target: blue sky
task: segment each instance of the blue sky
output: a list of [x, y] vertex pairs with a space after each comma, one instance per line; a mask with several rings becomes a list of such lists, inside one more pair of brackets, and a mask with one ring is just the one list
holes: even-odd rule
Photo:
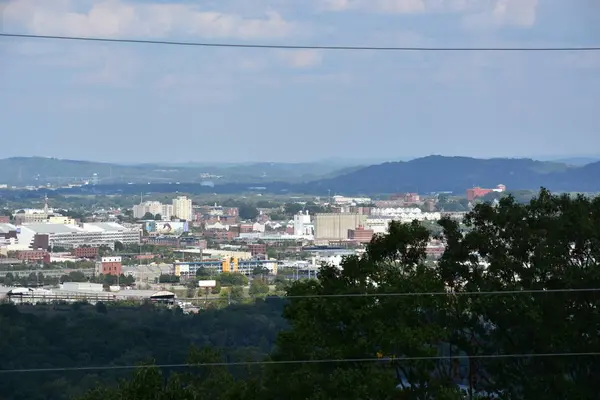
[[[308, 161], [335, 158], [395, 160], [432, 154], [496, 157], [587, 155], [600, 153], [600, 53], [459, 53], [292, 51], [113, 44], [0, 38], [0, 158], [31, 155], [116, 162]], [[600, 3], [596, 0], [226, 0], [215, 1], [35, 0], [0, 0], [1, 31], [13, 33], [243, 43], [322, 45], [543, 47], [600, 45]]]

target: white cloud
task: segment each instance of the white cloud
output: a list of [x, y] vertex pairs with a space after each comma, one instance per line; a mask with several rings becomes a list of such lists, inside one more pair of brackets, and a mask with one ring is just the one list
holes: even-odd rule
[[80, 10], [81, 0], [9, 0], [3, 15], [6, 25], [15, 26], [34, 34], [81, 36], [118, 37], [153, 37], [158, 38], [177, 35], [222, 38], [254, 39], [259, 38], [279, 38], [288, 36], [296, 31], [296, 25], [286, 20], [275, 11], [267, 11], [263, 18], [252, 18], [232, 13], [224, 13], [203, 10], [196, 5], [155, 3], [146, 2], [136, 3], [118, 0], [104, 0], [94, 1], [92, 6], [85, 10]]
[[321, 52], [313, 50], [288, 50], [280, 53], [280, 57], [283, 62], [287, 65], [296, 68], [309, 68], [318, 65], [322, 62], [322, 56]]
[[536, 21], [536, 15], [539, 0], [496, 0], [492, 7], [482, 12], [465, 17], [465, 25], [472, 27], [480, 27], [510, 25], [522, 27], [530, 27], [534, 25]]
[[338, 12], [352, 10], [391, 14], [437, 13], [441, 12], [465, 14], [465, 21], [468, 26], [488, 26], [501, 25], [530, 26], [535, 23], [538, 0], [317, 0], [323, 10]]
[[320, 0], [322, 9], [333, 11], [360, 10], [365, 10], [377, 12], [392, 13], [412, 13], [425, 11], [426, 4], [426, 0]]

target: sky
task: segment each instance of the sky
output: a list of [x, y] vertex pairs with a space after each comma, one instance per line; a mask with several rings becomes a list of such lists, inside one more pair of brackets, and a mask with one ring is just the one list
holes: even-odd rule
[[[297, 162], [332, 159], [378, 159], [391, 161], [434, 154], [480, 157], [554, 157], [596, 155], [600, 152], [600, 52], [427, 52], [335, 51], [219, 48], [113, 43], [98, 43], [0, 37], [0, 157], [39, 156], [112, 162], [245, 162], [250, 161]], [[600, 1], [594, 0], [183, 0], [0, 0], [0, 33], [225, 43], [305, 45], [468, 47], [565, 47], [600, 46]]]

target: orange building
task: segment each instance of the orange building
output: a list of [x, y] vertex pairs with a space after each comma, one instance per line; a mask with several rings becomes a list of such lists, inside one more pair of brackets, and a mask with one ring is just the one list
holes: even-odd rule
[[116, 257], [102, 257], [99, 262], [96, 263], [96, 274], [120, 276], [122, 273], [122, 261], [121, 257]]
[[486, 189], [478, 187], [471, 188], [466, 190], [466, 197], [468, 201], [471, 201], [477, 198], [482, 197], [492, 192], [502, 192], [506, 191], [506, 186], [501, 184], [494, 189]]

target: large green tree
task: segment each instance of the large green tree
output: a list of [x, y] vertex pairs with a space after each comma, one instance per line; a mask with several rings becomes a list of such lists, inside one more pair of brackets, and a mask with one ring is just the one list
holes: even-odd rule
[[[600, 347], [600, 298], [597, 293], [584, 290], [600, 287], [600, 198], [555, 196], [543, 189], [539, 195], [527, 204], [519, 204], [511, 195], [502, 199], [497, 207], [487, 204], [478, 205], [464, 220], [469, 232], [463, 235], [455, 221], [441, 221], [448, 247], [438, 265], [445, 284], [458, 294], [450, 299], [452, 307], [447, 307], [447, 324], [455, 327], [454, 345], [469, 355], [582, 353], [597, 352]], [[479, 384], [507, 399], [597, 399], [596, 380], [600, 373], [599, 358], [592, 356], [528, 356], [470, 360]], [[506, 293], [490, 295], [460, 295], [465, 292], [491, 292], [502, 291]]]
[[[441, 292], [444, 288], [434, 269], [425, 266], [425, 250], [430, 233], [418, 223], [404, 224], [392, 222], [388, 235], [376, 237], [369, 245], [364, 256], [347, 258], [340, 269], [334, 266], [323, 266], [317, 280], [294, 283], [287, 291], [293, 298], [283, 314], [291, 324], [291, 330], [280, 334], [277, 350], [273, 357], [276, 361], [291, 360], [312, 360], [303, 364], [283, 365], [273, 369], [269, 377], [268, 389], [272, 398], [311, 399], [383, 399], [401, 395], [405, 398], [420, 399], [440, 398], [442, 389], [450, 384], [449, 377], [434, 372], [436, 366], [434, 361], [388, 361], [385, 357], [430, 357], [438, 354], [437, 346], [446, 336], [445, 329], [435, 323], [436, 310], [443, 306], [443, 297], [414, 295], [398, 296], [390, 294], [402, 293]], [[384, 357], [382, 361], [320, 362], [314, 360], [348, 360], [376, 358], [378, 354]]]

